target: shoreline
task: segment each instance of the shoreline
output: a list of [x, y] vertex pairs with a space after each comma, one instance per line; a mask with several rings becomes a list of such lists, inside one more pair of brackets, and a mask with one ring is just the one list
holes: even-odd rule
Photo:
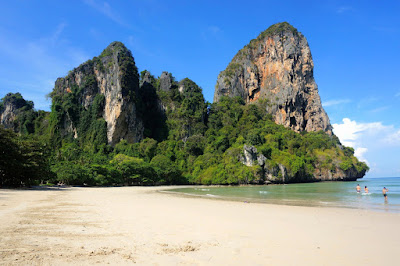
[[[254, 197], [246, 197], [231, 195], [221, 195], [212, 191], [208, 194], [197, 194], [193, 192], [174, 191], [172, 190], [181, 189], [192, 188], [196, 190], [200, 189], [201, 190], [205, 188], [219, 188], [222, 186], [203, 186], [190, 185], [186, 186], [173, 186], [170, 188], [167, 187], [162, 189], [156, 190], [159, 193], [163, 193], [185, 198], [199, 198], [204, 199], [226, 201], [264, 204], [282, 206], [304, 207], [317, 208], [333, 208], [353, 210], [359, 210], [370, 211], [380, 213], [395, 213], [400, 214], [399, 204], [394, 203], [391, 204], [383, 201], [380, 205], [373, 204], [369, 206], [367, 205], [358, 205], [345, 204], [344, 202], [326, 201], [324, 200], [316, 201], [301, 199], [285, 199]], [[256, 185], [254, 186], [242, 186], [245, 187], [259, 187]], [[355, 194], [351, 196], [359, 196], [359, 194]], [[375, 194], [371, 192], [370, 195]], [[266, 193], [263, 190], [262, 193]]]
[[[400, 222], [400, 215], [395, 213], [379, 213], [367, 210], [279, 205], [259, 203], [246, 204], [240, 201], [208, 200], [201, 198], [185, 197], [159, 192], [160, 190], [174, 188], [170, 186], [155, 187], [68, 188], [59, 190], [0, 190], [0, 259], [5, 264], [39, 264], [43, 265], [96, 264], [158, 264], [165, 265], [188, 264], [216, 265], [225, 264], [235, 265], [252, 264], [277, 264], [350, 265], [357, 263], [372, 265], [381, 262], [382, 258], [395, 260], [400, 237], [400, 233], [397, 229]], [[380, 241], [384, 237], [385, 241]]]

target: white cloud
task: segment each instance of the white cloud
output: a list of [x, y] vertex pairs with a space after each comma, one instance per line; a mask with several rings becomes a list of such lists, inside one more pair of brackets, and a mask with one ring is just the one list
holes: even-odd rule
[[220, 38], [220, 36], [222, 32], [221, 28], [217, 26], [213, 25], [211, 26], [209, 26], [201, 32], [201, 37], [206, 41], [210, 39], [216, 39]]
[[376, 132], [384, 129], [388, 127], [388, 126], [383, 126], [381, 122], [365, 123], [358, 123], [349, 119], [350, 118], [343, 118], [343, 124], [333, 124], [334, 132], [339, 138], [343, 143], [343, 144], [348, 143], [348, 145], [354, 148], [355, 143], [360, 137], [360, 135], [366, 132]]
[[395, 93], [395, 97], [400, 97], [400, 93], [399, 91], [396, 95]]
[[347, 12], [352, 10], [352, 7], [348, 6], [342, 6], [338, 8], [337, 7], [336, 12], [340, 14], [343, 13]]
[[393, 133], [388, 135], [384, 140], [384, 142], [385, 142], [392, 145], [400, 145], [400, 130], [397, 131]]
[[381, 106], [383, 107], [378, 107], [369, 111], [372, 113], [376, 113], [384, 111], [390, 108], [390, 106]]
[[373, 160], [385, 160], [393, 155], [388, 155], [387, 150], [397, 150], [400, 145], [400, 128], [396, 129], [394, 125], [384, 125], [380, 122], [362, 123], [352, 120], [348, 118], [344, 118], [340, 124], [333, 124], [333, 131], [340, 140], [343, 145], [353, 147], [355, 150], [355, 155], [359, 160], [367, 163], [371, 168], [371, 170], [381, 171], [383, 170], [378, 170], [376, 162]]
[[352, 102], [351, 101], [350, 99], [339, 99], [335, 100], [329, 100], [325, 102], [322, 103], [323, 108], [324, 107], [327, 107], [337, 105], [348, 103]]
[[129, 25], [123, 21], [121, 17], [112, 9], [110, 5], [106, 2], [99, 3], [98, 1], [92, 0], [84, 0], [84, 3], [90, 6], [107, 17], [108, 18], [120, 25], [125, 27], [129, 27]]
[[359, 160], [367, 163], [368, 164], [370, 163], [365, 159], [363, 155], [369, 150], [367, 148], [359, 147], [361, 148], [356, 148], [354, 154]]

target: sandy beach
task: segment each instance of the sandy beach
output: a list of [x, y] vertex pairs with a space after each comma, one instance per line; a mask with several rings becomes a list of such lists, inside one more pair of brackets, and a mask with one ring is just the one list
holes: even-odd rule
[[73, 188], [38, 190], [0, 190], [0, 265], [31, 265], [102, 264], [125, 265], [129, 264], [148, 265], [331, 265], [374, 265], [396, 261], [400, 244], [400, 214], [346, 209], [284, 206], [182, 197], [158, 192], [161, 187], [119, 187], [115, 188]]

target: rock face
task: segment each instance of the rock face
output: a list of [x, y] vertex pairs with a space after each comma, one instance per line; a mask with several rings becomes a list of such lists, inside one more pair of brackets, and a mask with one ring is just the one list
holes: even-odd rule
[[[97, 115], [105, 120], [107, 129], [107, 140], [109, 144], [113, 145], [124, 139], [130, 142], [137, 142], [141, 140], [143, 136], [143, 127], [141, 119], [138, 115], [137, 108], [137, 95], [139, 87], [139, 78], [137, 69], [131, 53], [121, 42], [113, 42], [103, 51], [101, 55], [90, 60], [71, 71], [66, 77], [57, 79], [54, 90], [52, 94], [54, 106], [55, 99], [60, 98], [66, 99], [70, 93], [73, 102], [77, 103], [78, 107], [73, 108], [88, 111], [95, 101], [97, 95], [104, 95], [104, 101]], [[66, 113], [61, 124], [61, 136], [72, 135], [76, 138], [84, 132], [79, 132], [78, 127], [82, 116], [77, 110], [74, 115], [66, 108]]]
[[146, 70], [141, 72], [141, 76], [139, 92], [142, 115], [144, 128], [144, 138], [152, 138], [161, 141], [167, 138], [168, 134], [168, 128], [166, 124], [166, 118], [165, 107], [162, 102], [157, 93], [157, 79]]
[[164, 91], [169, 91], [171, 89], [173, 82], [172, 75], [169, 73], [164, 71], [159, 78], [160, 85], [160, 89]]
[[0, 110], [0, 124], [4, 126], [4, 128], [8, 129], [12, 129], [13, 131], [17, 131], [17, 127], [16, 122], [18, 116], [21, 112], [31, 110], [33, 109], [33, 102], [24, 100], [20, 93], [8, 93], [3, 99], [1, 103]]
[[284, 22], [273, 25], [237, 53], [226, 69], [219, 74], [214, 95], [214, 102], [218, 101], [223, 96], [234, 97], [238, 96], [243, 98], [246, 103], [262, 100], [267, 100], [267, 112], [271, 114], [276, 123], [292, 129], [297, 132], [306, 131], [317, 131], [322, 130], [332, 135], [332, 129], [328, 117], [321, 104], [317, 86], [313, 76], [313, 62], [309, 46], [305, 37], [288, 23]]
[[341, 170], [338, 164], [334, 165], [334, 169], [327, 169], [318, 165], [312, 175], [306, 175], [305, 173], [293, 175], [290, 170], [282, 164], [273, 162], [269, 160], [261, 153], [257, 151], [257, 148], [248, 145], [244, 145], [243, 150], [243, 155], [239, 159], [242, 163], [248, 166], [252, 166], [259, 165], [262, 169], [257, 183], [289, 183], [304, 182], [327, 181], [355, 181], [359, 178], [361, 178], [365, 175], [365, 171], [358, 171], [353, 167], [346, 170]]

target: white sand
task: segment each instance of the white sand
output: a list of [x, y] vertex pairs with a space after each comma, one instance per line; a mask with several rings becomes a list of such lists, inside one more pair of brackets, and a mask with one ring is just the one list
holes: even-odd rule
[[85, 264], [99, 264], [183, 265], [363, 265], [396, 264], [400, 248], [400, 214], [383, 213], [361, 210], [284, 206], [191, 198], [185, 198], [157, 192], [161, 188], [147, 187], [122, 187], [120, 188], [74, 188], [59, 190], [36, 191], [32, 190], [0, 190], [0, 264], [40, 265]]

